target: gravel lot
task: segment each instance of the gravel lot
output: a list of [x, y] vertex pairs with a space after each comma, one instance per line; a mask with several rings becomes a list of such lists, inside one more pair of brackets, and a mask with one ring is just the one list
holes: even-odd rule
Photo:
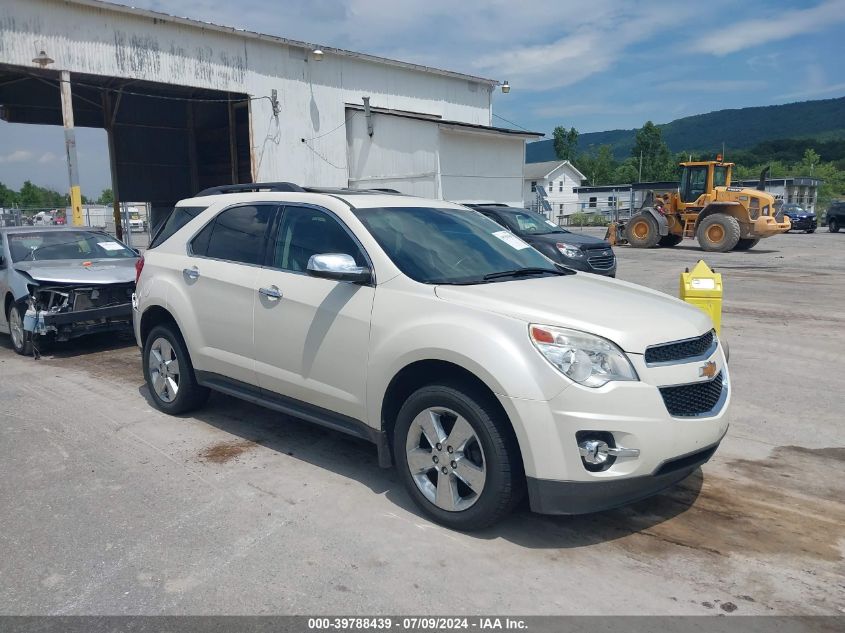
[[702, 257], [725, 276], [723, 336], [730, 340], [734, 391], [730, 431], [713, 460], [671, 492], [624, 509], [583, 517], [544, 517], [522, 510], [498, 527], [472, 535], [449, 532], [419, 517], [393, 472], [379, 469], [371, 446], [217, 394], [198, 415], [174, 420], [155, 411], [147, 401], [138, 352], [131, 339], [102, 338], [60, 346], [40, 361], [15, 356], [5, 335], [0, 337], [0, 612], [6, 614], [465, 614], [845, 614], [845, 435], [841, 405], [845, 318], [845, 234], [778, 235], [746, 253], [704, 254], [691, 245], [665, 250], [618, 249], [620, 278], [676, 294], [679, 273]]

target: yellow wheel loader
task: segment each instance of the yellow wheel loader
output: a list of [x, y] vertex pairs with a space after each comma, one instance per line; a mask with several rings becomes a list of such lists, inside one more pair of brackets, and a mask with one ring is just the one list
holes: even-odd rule
[[677, 245], [685, 238], [696, 238], [703, 250], [717, 252], [752, 249], [761, 239], [788, 231], [791, 226], [790, 220], [779, 212], [782, 201], [765, 192], [765, 184], [768, 167], [761, 175], [757, 190], [731, 186], [733, 163], [722, 162], [720, 158], [716, 161], [684, 162], [681, 182], [678, 190], [661, 194], [650, 191], [640, 209], [626, 224], [623, 235], [630, 245], [637, 248], [668, 247]]

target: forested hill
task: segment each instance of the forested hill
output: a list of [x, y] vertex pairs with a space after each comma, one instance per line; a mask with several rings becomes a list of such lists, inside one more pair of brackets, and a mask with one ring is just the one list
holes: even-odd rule
[[[672, 152], [684, 151], [714, 153], [721, 151], [722, 143], [730, 150], [747, 149], [766, 141], [778, 139], [812, 138], [818, 140], [845, 139], [845, 97], [840, 98], [800, 102], [781, 105], [722, 110], [683, 118], [659, 126], [665, 141]], [[615, 158], [624, 159], [631, 155], [636, 129], [586, 133], [579, 135], [577, 152], [590, 154], [603, 144], [611, 145]], [[539, 162], [555, 159], [552, 139], [528, 144], [527, 162]]]

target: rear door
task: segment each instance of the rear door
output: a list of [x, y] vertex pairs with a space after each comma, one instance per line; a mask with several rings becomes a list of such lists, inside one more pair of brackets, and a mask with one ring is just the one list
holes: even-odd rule
[[271, 395], [282, 396], [359, 420], [365, 420], [365, 393], [371, 313], [375, 289], [373, 285], [363, 285], [314, 277], [305, 270], [312, 254], [341, 253], [352, 255], [358, 264], [370, 266], [362, 247], [338, 218], [328, 211], [317, 207], [290, 205], [283, 210], [267, 266], [259, 271], [254, 287], [255, 303], [255, 356], [259, 385]]
[[198, 343], [192, 353], [198, 370], [220, 375], [250, 385], [257, 385], [253, 356], [253, 321], [254, 287], [266, 249], [266, 245], [278, 205], [272, 204], [251, 203], [232, 206], [221, 212], [191, 240], [187, 266], [182, 272], [182, 280], [195, 312], [196, 339]]

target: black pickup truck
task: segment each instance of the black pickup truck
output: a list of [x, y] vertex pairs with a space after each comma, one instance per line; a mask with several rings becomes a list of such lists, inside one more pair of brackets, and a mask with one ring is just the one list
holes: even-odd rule
[[833, 201], [826, 214], [826, 219], [828, 226], [828, 230], [833, 233], [839, 232], [840, 228], [845, 227], [845, 201]]

